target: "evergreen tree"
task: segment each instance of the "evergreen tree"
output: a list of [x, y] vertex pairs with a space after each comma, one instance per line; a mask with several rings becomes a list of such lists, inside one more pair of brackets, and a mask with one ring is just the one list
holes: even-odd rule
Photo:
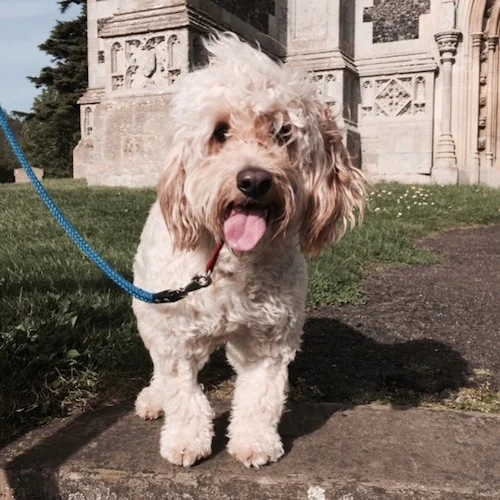
[[[0, 183], [9, 182], [14, 182], [14, 169], [20, 167], [17, 159], [12, 151], [8, 142], [4, 134], [0, 130]], [[7, 112], [7, 119], [18, 142], [23, 142], [23, 123], [24, 113], [14, 113], [8, 114]]]
[[87, 88], [87, 35], [86, 4], [85, 0], [58, 0], [62, 14], [73, 4], [81, 6], [80, 14], [74, 19], [67, 21], [58, 21], [47, 40], [38, 47], [52, 57], [53, 65], [42, 69], [39, 76], [29, 78], [42, 92], [35, 100], [31, 111], [24, 126], [25, 142], [27, 153], [34, 167], [44, 168], [47, 177], [63, 177], [72, 175], [72, 153], [80, 137], [80, 124], [78, 100]]

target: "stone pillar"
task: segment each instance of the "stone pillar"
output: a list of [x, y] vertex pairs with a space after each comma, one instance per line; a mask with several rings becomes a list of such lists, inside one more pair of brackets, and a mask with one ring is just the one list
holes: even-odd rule
[[485, 168], [492, 168], [494, 159], [496, 142], [496, 117], [498, 97], [498, 69], [495, 57], [499, 39], [499, 36], [492, 36], [487, 39], [488, 59], [487, 90], [487, 108], [486, 129]]
[[455, 30], [445, 31], [435, 35], [441, 57], [442, 73], [442, 112], [440, 136], [437, 146], [432, 175], [435, 182], [441, 184], [456, 184], [458, 181], [458, 175], [457, 160], [455, 150], [455, 143], [451, 132], [452, 110], [452, 66], [454, 62], [460, 33]]

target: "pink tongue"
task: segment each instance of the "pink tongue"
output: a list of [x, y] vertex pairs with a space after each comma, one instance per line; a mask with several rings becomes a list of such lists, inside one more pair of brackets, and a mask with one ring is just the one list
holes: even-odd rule
[[250, 209], [239, 207], [237, 209], [233, 209], [229, 217], [224, 224], [224, 230], [225, 240], [229, 247], [237, 251], [250, 251], [257, 245], [262, 238], [266, 230], [266, 226], [265, 213], [263, 209], [252, 208]]

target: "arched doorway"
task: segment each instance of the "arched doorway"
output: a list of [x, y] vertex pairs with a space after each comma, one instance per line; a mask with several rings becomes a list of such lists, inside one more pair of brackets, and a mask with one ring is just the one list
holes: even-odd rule
[[498, 136], [500, 131], [500, 100], [498, 96], [500, 91], [500, 69], [498, 41], [500, 32], [500, 0], [461, 0], [458, 5], [457, 20], [457, 27], [462, 33], [462, 40], [454, 70], [454, 83], [455, 91], [453, 111], [455, 117], [453, 131], [456, 142], [459, 173], [459, 183], [481, 183], [500, 187], [500, 140]]

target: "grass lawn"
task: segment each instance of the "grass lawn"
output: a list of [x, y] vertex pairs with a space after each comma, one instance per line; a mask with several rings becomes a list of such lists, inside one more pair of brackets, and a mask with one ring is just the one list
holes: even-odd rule
[[[89, 403], [97, 397], [119, 398], [133, 394], [149, 377], [150, 363], [136, 330], [128, 296], [109, 282], [96, 267], [90, 264], [58, 226], [30, 186], [0, 185], [0, 424], [20, 427]], [[435, 256], [416, 248], [415, 241], [433, 232], [454, 227], [500, 223], [500, 192], [483, 187], [415, 187], [387, 184], [373, 187], [364, 224], [346, 235], [343, 241], [320, 258], [310, 263], [311, 284], [308, 306], [335, 305], [364, 301], [358, 284], [367, 273], [386, 265], [419, 265], [437, 261]], [[44, 183], [67, 216], [88, 240], [119, 272], [131, 279], [131, 264], [142, 226], [156, 194], [151, 190], [131, 190], [119, 188], [90, 188], [80, 181], [53, 181]], [[216, 359], [206, 377], [207, 384], [220, 390], [216, 373], [221, 360]]]

